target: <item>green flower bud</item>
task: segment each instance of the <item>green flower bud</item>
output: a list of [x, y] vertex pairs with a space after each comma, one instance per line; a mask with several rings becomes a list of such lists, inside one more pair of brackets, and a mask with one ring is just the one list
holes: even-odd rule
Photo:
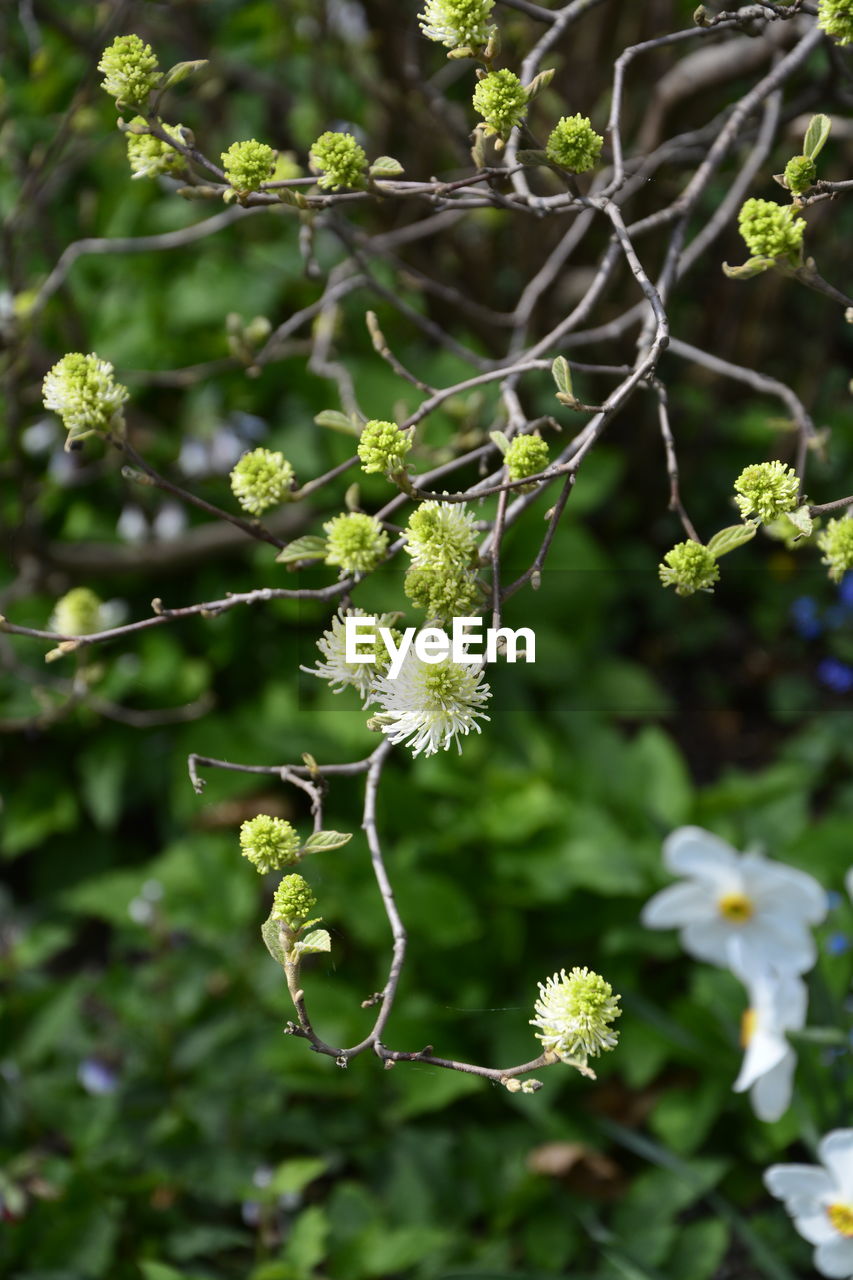
[[829, 520], [826, 527], [817, 537], [817, 544], [823, 553], [822, 562], [829, 566], [829, 577], [834, 581], [839, 581], [847, 571], [853, 568], [853, 519], [846, 517]]
[[818, 0], [818, 26], [838, 44], [843, 46], [853, 42], [853, 6], [850, 0]]
[[709, 591], [719, 579], [719, 571], [716, 559], [710, 551], [702, 544], [693, 540], [688, 540], [674, 546], [664, 557], [664, 561], [659, 567], [659, 574], [663, 586], [674, 586], [678, 595], [686, 596], [700, 590]]
[[495, 33], [496, 27], [489, 22], [495, 0], [426, 0], [424, 10], [418, 17], [419, 24], [425, 37], [450, 49], [469, 48], [476, 51], [484, 48]]
[[226, 179], [233, 189], [242, 195], [258, 190], [262, 184], [272, 178], [275, 168], [276, 157], [273, 149], [265, 144], [253, 139], [234, 143], [220, 155]]
[[[145, 177], [150, 178], [173, 173], [184, 166], [184, 157], [174, 148], [160, 139], [150, 134], [127, 133], [126, 137], [128, 161], [131, 169], [133, 179]], [[184, 127], [179, 124], [166, 126], [166, 131], [179, 140], [183, 140]], [[145, 126], [146, 122], [142, 116], [136, 116], [130, 123]]]
[[505, 141], [509, 138], [512, 128], [522, 123], [527, 111], [528, 97], [519, 77], [509, 70], [504, 69], [487, 74], [478, 82], [473, 97], [474, 109], [483, 117], [489, 132], [497, 135]]
[[102, 602], [95, 592], [85, 586], [72, 589], [57, 601], [50, 622], [51, 629], [64, 636], [75, 637], [93, 634], [102, 629]]
[[327, 131], [320, 136], [311, 147], [309, 156], [312, 166], [321, 173], [318, 184], [321, 188], [336, 190], [342, 188], [360, 189], [365, 187], [367, 176], [367, 157], [365, 151], [350, 133]]
[[544, 1051], [554, 1053], [564, 1062], [585, 1068], [588, 1058], [615, 1048], [619, 1034], [610, 1026], [621, 1014], [618, 1004], [620, 996], [614, 996], [612, 986], [602, 977], [589, 969], [574, 967], [568, 975], [563, 970], [539, 985], [540, 997], [535, 1004], [536, 1018], [529, 1021], [538, 1029], [535, 1034], [542, 1044]]
[[128, 389], [114, 381], [113, 366], [96, 355], [73, 352], [67, 354], [53, 366], [44, 378], [42, 391], [45, 408], [58, 413], [69, 433], [68, 442], [85, 437], [95, 432], [119, 429], [123, 424], [122, 406], [128, 398]]
[[242, 822], [239, 839], [242, 855], [251, 861], [261, 875], [284, 866], [296, 863], [299, 855], [300, 841], [298, 834], [290, 823], [280, 818], [259, 814], [255, 818]]
[[433, 570], [450, 575], [469, 568], [476, 557], [477, 537], [474, 517], [466, 509], [465, 504], [450, 504], [432, 500], [422, 503], [410, 516], [406, 533], [406, 551], [412, 558], [414, 566]]
[[451, 572], [414, 566], [407, 571], [404, 581], [404, 593], [416, 607], [425, 609], [427, 620], [447, 621], [458, 616], [478, 616], [478, 609], [482, 596], [482, 589], [474, 573], [466, 570]]
[[145, 103], [151, 90], [155, 88], [159, 80], [159, 69], [157, 59], [150, 46], [137, 35], [118, 36], [103, 52], [97, 69], [105, 74], [101, 87], [118, 101], [141, 105]]
[[290, 930], [297, 931], [311, 913], [317, 901], [306, 880], [300, 874], [290, 874], [283, 878], [274, 894], [272, 918], [282, 921]]
[[378, 420], [369, 420], [363, 427], [357, 450], [365, 473], [383, 473], [390, 476], [403, 470], [405, 458], [412, 446], [411, 433], [402, 431], [395, 423]]
[[736, 495], [735, 501], [744, 520], [752, 516], [764, 523], [768, 523], [785, 513], [795, 509], [798, 504], [799, 480], [796, 471], [777, 460], [748, 466], [739, 475], [734, 484]]
[[367, 514], [354, 512], [342, 514], [323, 524], [327, 537], [326, 565], [337, 565], [341, 567], [341, 577], [350, 573], [363, 574], [372, 571], [384, 558], [388, 545], [388, 536], [376, 518]]
[[794, 195], [801, 195], [813, 185], [816, 179], [817, 171], [815, 161], [809, 157], [802, 155], [798, 155], [789, 160], [784, 171], [784, 178], [788, 188]]
[[740, 211], [738, 220], [740, 233], [753, 257], [786, 258], [794, 265], [800, 261], [805, 222], [794, 207], [751, 197], [745, 202]]
[[550, 134], [546, 144], [546, 152], [548, 159], [573, 173], [581, 173], [592, 169], [598, 161], [603, 145], [603, 137], [594, 130], [589, 119], [577, 114], [572, 117], [562, 117]]
[[280, 452], [274, 452], [264, 448], [258, 448], [243, 455], [230, 473], [230, 480], [232, 491], [243, 509], [258, 517], [269, 507], [279, 504], [289, 497], [294, 474], [293, 468]]
[[517, 481], [542, 472], [548, 466], [550, 459], [549, 447], [546, 441], [537, 435], [519, 435], [513, 438], [505, 455], [504, 459], [511, 481]]
[[[795, 550], [807, 545], [812, 535], [804, 535], [803, 529], [797, 526], [786, 513], [774, 520], [764, 525], [764, 532], [773, 539], [784, 544], [787, 550]], [[816, 519], [813, 523], [813, 533], [817, 527], [819, 523]]]

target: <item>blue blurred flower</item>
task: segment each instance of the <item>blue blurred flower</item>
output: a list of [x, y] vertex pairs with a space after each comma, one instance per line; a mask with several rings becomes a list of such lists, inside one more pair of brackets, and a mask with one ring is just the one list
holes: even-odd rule
[[839, 584], [838, 593], [838, 598], [841, 605], [846, 609], [853, 610], [853, 573], [847, 572]]
[[826, 951], [831, 955], [841, 955], [847, 952], [851, 947], [851, 940], [844, 934], [838, 932], [830, 935], [826, 940]]
[[107, 1095], [113, 1093], [118, 1085], [118, 1075], [102, 1061], [96, 1058], [89, 1058], [82, 1061], [78, 1067], [77, 1076], [79, 1082], [88, 1094], [99, 1096]]
[[823, 629], [816, 600], [812, 597], [804, 596], [796, 599], [792, 604], [790, 610], [791, 618], [795, 629], [800, 636], [806, 639], [812, 639], [820, 635]]
[[850, 692], [853, 687], [853, 667], [834, 657], [827, 657], [819, 662], [817, 668], [817, 675], [820, 682], [827, 688], [836, 693], [842, 694]]

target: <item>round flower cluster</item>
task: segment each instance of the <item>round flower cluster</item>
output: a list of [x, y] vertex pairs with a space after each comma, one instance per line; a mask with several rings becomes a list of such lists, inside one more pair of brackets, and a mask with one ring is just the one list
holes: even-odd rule
[[544, 471], [551, 459], [547, 442], [538, 435], [518, 435], [512, 440], [504, 458], [510, 480], [517, 481]]
[[477, 84], [473, 97], [473, 104], [477, 112], [483, 117], [489, 133], [495, 134], [505, 141], [509, 138], [512, 129], [522, 123], [526, 114], [528, 99], [527, 93], [518, 76], [507, 68], [486, 74]]
[[286, 500], [289, 495], [295, 471], [281, 452], [274, 452], [264, 448], [257, 448], [242, 456], [229, 475], [232, 491], [243, 509], [256, 516], [262, 515], [263, 511]]
[[735, 481], [736, 503], [744, 521], [752, 515], [763, 523], [768, 523], [797, 507], [799, 488], [799, 477], [794, 469], [777, 460], [748, 466], [743, 470]]
[[676, 545], [664, 557], [664, 561], [659, 567], [659, 574], [663, 586], [674, 586], [677, 593], [682, 596], [690, 595], [700, 590], [709, 591], [719, 579], [719, 570], [715, 556], [702, 544], [693, 540], [687, 540]]
[[549, 135], [546, 145], [546, 154], [548, 159], [573, 173], [583, 173], [593, 168], [598, 161], [603, 145], [603, 137], [594, 130], [589, 119], [577, 114], [573, 116], [561, 118]]
[[800, 259], [805, 223], [792, 205], [783, 206], [771, 201], [751, 198], [745, 202], [740, 211], [738, 220], [740, 233], [753, 257], [779, 258], [785, 257], [795, 264]]
[[491, 695], [489, 684], [483, 682], [483, 670], [471, 664], [458, 664], [447, 658], [438, 663], [425, 663], [410, 648], [396, 678], [382, 677], [375, 684], [373, 697], [382, 710], [372, 719], [394, 743], [406, 743], [412, 750], [413, 756], [435, 754], [440, 748], [446, 751], [455, 740], [460, 751], [459, 735], [481, 730], [477, 719], [490, 719], [481, 709]]
[[72, 589], [57, 601], [50, 622], [51, 628], [63, 636], [76, 637], [94, 634], [102, 628], [102, 602], [95, 592], [85, 586]]
[[853, 43], [853, 5], [850, 0], [818, 0], [818, 26], [837, 43], [842, 46]]
[[114, 380], [112, 363], [99, 359], [95, 353], [85, 354], [73, 352], [65, 355], [52, 367], [44, 378], [42, 391], [44, 406], [60, 415], [69, 434], [69, 441], [84, 437], [96, 431], [106, 431], [120, 426], [122, 422], [122, 406], [128, 398], [128, 390]]
[[482, 590], [476, 577], [471, 571], [450, 572], [413, 566], [406, 574], [404, 580], [404, 593], [413, 605], [426, 611], [426, 619], [444, 621], [457, 616], [476, 616]]
[[618, 1004], [620, 996], [614, 996], [611, 985], [598, 974], [586, 968], [574, 967], [568, 975], [564, 970], [548, 979], [546, 984], [539, 983], [540, 998], [535, 1003], [536, 1018], [529, 1021], [537, 1028], [536, 1037], [541, 1041], [544, 1051], [554, 1053], [564, 1062], [586, 1068], [588, 1058], [615, 1047], [619, 1034], [610, 1026], [621, 1013]]
[[817, 168], [814, 160], [810, 157], [803, 155], [798, 155], [789, 160], [784, 171], [784, 180], [789, 190], [795, 195], [800, 195], [810, 188], [815, 182], [817, 174]]
[[299, 929], [311, 913], [316, 904], [316, 898], [304, 877], [295, 873], [286, 876], [282, 879], [274, 895], [272, 913], [272, 918], [281, 921], [291, 930]]
[[353, 188], [357, 189], [365, 187], [367, 172], [367, 155], [351, 133], [326, 131], [312, 145], [309, 158], [314, 168], [321, 173], [318, 185], [325, 189]]
[[280, 818], [259, 814], [255, 818], [244, 821], [241, 826], [239, 839], [242, 855], [251, 861], [261, 875], [284, 866], [293, 864], [298, 860], [300, 842], [298, 834], [290, 823]]
[[330, 629], [326, 629], [316, 644], [322, 658], [314, 668], [300, 667], [303, 672], [327, 680], [333, 692], [339, 693], [346, 687], [354, 687], [362, 700], [362, 705], [367, 706], [375, 680], [389, 664], [390, 656], [379, 632], [379, 627], [389, 627], [396, 642], [400, 640], [399, 634], [392, 625], [398, 614], [383, 614], [378, 617], [375, 633], [373, 661], [350, 662], [346, 661], [346, 636], [345, 617], [367, 617], [363, 609], [355, 608], [337, 614], [332, 620]]
[[362, 574], [372, 571], [383, 559], [388, 547], [388, 536], [376, 518], [364, 513], [344, 513], [323, 524], [327, 535], [326, 564], [340, 566], [343, 577], [349, 573]]
[[143, 104], [160, 79], [157, 58], [150, 46], [136, 34], [116, 37], [103, 53], [97, 69], [105, 74], [101, 87], [118, 101], [135, 104]]
[[276, 156], [274, 150], [268, 145], [252, 139], [241, 142], [234, 142], [221, 156], [226, 179], [232, 188], [242, 194], [258, 190], [262, 184], [272, 178], [275, 168]]
[[[127, 155], [133, 178], [152, 178], [162, 175], [172, 173], [183, 166], [184, 158], [175, 148], [162, 140], [150, 134], [127, 133]], [[179, 140], [183, 140], [183, 125], [168, 125], [166, 131]], [[145, 126], [146, 122], [143, 117], [137, 116], [130, 122], [135, 125]]]
[[403, 469], [405, 458], [412, 446], [410, 433], [402, 431], [396, 423], [379, 420], [370, 420], [364, 425], [359, 441], [357, 451], [365, 473], [383, 473], [390, 476]]
[[853, 519], [846, 517], [829, 520], [825, 529], [818, 535], [817, 542], [820, 549], [823, 553], [822, 562], [829, 566], [829, 577], [834, 581], [840, 581], [846, 571], [853, 569]]
[[418, 17], [419, 24], [425, 37], [450, 49], [463, 48], [478, 50], [486, 46], [497, 29], [489, 20], [496, 0], [426, 0], [424, 11]]
[[433, 500], [424, 502], [410, 515], [406, 532], [406, 549], [415, 566], [444, 571], [468, 568], [475, 556], [477, 541], [474, 516], [466, 510], [465, 504], [451, 504]]

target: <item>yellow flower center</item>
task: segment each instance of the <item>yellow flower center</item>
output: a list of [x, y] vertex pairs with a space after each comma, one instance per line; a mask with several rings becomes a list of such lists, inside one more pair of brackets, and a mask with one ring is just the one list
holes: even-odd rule
[[752, 1039], [756, 1029], [757, 1019], [757, 1014], [755, 1008], [748, 1008], [742, 1013], [740, 1033], [740, 1045], [745, 1051]]
[[723, 895], [718, 901], [718, 907], [721, 914], [732, 923], [741, 924], [749, 920], [754, 914], [753, 902], [744, 894], [737, 891]]
[[839, 1203], [828, 1206], [826, 1212], [832, 1226], [844, 1237], [853, 1238], [853, 1205]]

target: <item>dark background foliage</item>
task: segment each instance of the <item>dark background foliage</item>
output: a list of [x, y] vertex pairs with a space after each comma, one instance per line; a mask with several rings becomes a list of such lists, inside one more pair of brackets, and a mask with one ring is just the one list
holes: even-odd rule
[[[528, 1025], [537, 981], [575, 962], [600, 969], [623, 995], [622, 1042], [593, 1083], [553, 1069], [537, 1096], [517, 1098], [463, 1075], [360, 1058], [345, 1073], [280, 1032], [290, 1012], [281, 976], [259, 941], [268, 892], [237, 852], [238, 823], [260, 810], [307, 822], [301, 797], [265, 780], [215, 773], [199, 799], [185, 776], [189, 751], [254, 763], [357, 758], [376, 742], [353, 705], [296, 675], [327, 615], [284, 602], [163, 628], [89, 653], [97, 697], [120, 718], [73, 699], [74, 659], [44, 668], [38, 643], [3, 638], [0, 1100], [0, 1263], [15, 1280], [435, 1277], [788, 1277], [809, 1274], [809, 1251], [761, 1188], [761, 1168], [849, 1115], [850, 1059], [816, 1044], [802, 1050], [797, 1106], [778, 1125], [761, 1125], [729, 1087], [738, 1070], [741, 991], [732, 978], [686, 960], [673, 937], [643, 931], [639, 906], [662, 882], [661, 837], [688, 820], [807, 868], [837, 895], [823, 941], [811, 1022], [834, 1027], [850, 978], [851, 909], [839, 892], [851, 858], [853, 593], [829, 585], [814, 552], [796, 555], [761, 537], [729, 562], [715, 596], [680, 600], [659, 589], [655, 565], [676, 538], [653, 402], [636, 398], [583, 468], [539, 592], [515, 597], [506, 620], [537, 626], [538, 664], [496, 671], [491, 723], [462, 753], [414, 763], [398, 752], [383, 783], [379, 821], [412, 946], [388, 1040], [492, 1065], [525, 1060], [535, 1049]], [[347, 457], [350, 442], [313, 424], [316, 412], [339, 407], [333, 382], [307, 370], [304, 334], [256, 378], [228, 356], [225, 316], [283, 318], [318, 296], [300, 257], [292, 212], [261, 213], [178, 252], [83, 256], [43, 311], [29, 318], [29, 302], [65, 247], [82, 236], [146, 236], [190, 225], [201, 212], [156, 183], [129, 181], [124, 144], [94, 65], [112, 33], [136, 30], [156, 47], [161, 63], [209, 57], [206, 75], [175, 90], [169, 115], [192, 127], [209, 155], [248, 135], [304, 158], [324, 128], [350, 126], [414, 175], [452, 175], [466, 166], [471, 71], [418, 36], [415, 4], [391, 2], [39, 3], [3, 6], [0, 146], [7, 337], [2, 475], [4, 614], [43, 627], [59, 594], [82, 583], [144, 617], [154, 596], [176, 605], [285, 580], [268, 549], [230, 538], [122, 477], [120, 460], [93, 441], [69, 456], [40, 405], [40, 378], [65, 350], [98, 350], [133, 392], [127, 421], [137, 450], [212, 501], [227, 504], [232, 452], [260, 442], [283, 450], [304, 479]], [[719, 262], [744, 256], [734, 225], [673, 303], [674, 333], [716, 354], [788, 379], [831, 436], [810, 463], [809, 495], [818, 502], [849, 491], [849, 332], [834, 305], [771, 273], [747, 284], [725, 280]], [[745, 463], [793, 454], [793, 437], [776, 404], [669, 357], [663, 359], [691, 511], [705, 534], [729, 521], [731, 481]], [[306, 978], [315, 1021], [329, 1041], [357, 1041], [369, 1016], [359, 1005], [383, 980], [390, 939], [358, 829], [353, 842], [311, 868], [334, 948]], [[504, 213], [479, 211], [408, 254], [406, 262], [499, 311], [510, 309], [560, 227], [525, 235]], [[609, 0], [557, 47], [543, 118], [579, 110], [604, 125], [613, 57], [626, 45], [689, 23], [692, 4]], [[334, 344], [370, 413], [385, 418], [417, 396], [374, 356], [362, 316], [374, 304], [400, 358], [437, 386], [462, 376], [463, 367], [391, 310], [356, 293], [341, 304]], [[436, 456], [455, 432], [479, 441], [492, 425], [493, 396], [467, 394], [430, 419], [419, 462]], [[850, 92], [823, 52], [786, 91], [784, 121], [817, 109], [843, 113]], [[839, 200], [812, 210], [809, 237], [825, 275], [849, 265], [851, 213]], [[501, 353], [496, 327], [412, 286], [410, 304], [485, 354]], [[678, 128], [701, 127], [748, 85], [744, 79], [679, 103]], [[589, 283], [583, 266], [566, 271], [533, 318], [544, 333]], [[508, 539], [508, 571], [528, 565], [540, 539], [546, 496]], [[359, 820], [359, 781], [334, 784], [328, 824], [350, 831]], [[635, 69], [634, 119], [674, 55], [663, 49]], [[509, 7], [500, 13], [507, 65], [530, 47], [529, 21]], [[662, 169], [631, 212], [638, 217], [677, 195], [682, 174]], [[342, 507], [345, 477], [300, 515], [310, 532]], [[788, 125], [754, 194], [767, 196], [799, 136]], [[415, 214], [388, 203], [354, 214], [354, 226], [396, 227]], [[849, 177], [850, 143], [840, 130], [825, 152], [826, 177]], [[603, 321], [635, 299], [627, 277], [606, 295]], [[389, 572], [372, 590], [379, 605], [399, 600], [399, 575]], [[734, 172], [724, 167], [697, 217], [709, 216]], [[634, 333], [607, 349], [607, 360], [632, 360]], [[341, 253], [330, 238], [316, 249], [325, 268]], [[384, 481], [364, 481], [365, 502], [382, 501]], [[552, 386], [542, 377], [540, 413], [554, 412]], [[149, 540], [128, 540], [142, 514]]]

